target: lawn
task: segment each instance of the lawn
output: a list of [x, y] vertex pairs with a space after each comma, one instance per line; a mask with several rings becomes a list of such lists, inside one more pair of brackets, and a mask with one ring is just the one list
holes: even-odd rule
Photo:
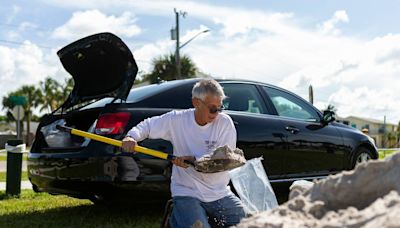
[[382, 159], [396, 152], [399, 152], [395, 150], [378, 150], [379, 152], [379, 159]]
[[[5, 191], [0, 191], [0, 227], [101, 227], [160, 227], [164, 206], [164, 202], [149, 204], [114, 206], [108, 206], [94, 205], [91, 201], [72, 198], [63, 195], [55, 196], [45, 193], [35, 193], [31, 190], [22, 190], [20, 197], [16, 198], [6, 196]], [[379, 151], [379, 157], [382, 158], [389, 155], [395, 151]], [[5, 181], [5, 173], [0, 173], [0, 181]], [[26, 172], [23, 172], [23, 180], [27, 180]]]
[[[4, 153], [0, 153], [0, 161], [7, 161], [7, 153], [6, 152]], [[27, 153], [23, 153], [23, 156], [22, 158], [25, 162], [27, 159]]]
[[[25, 181], [28, 180], [27, 171], [22, 171], [21, 176], [21, 181]], [[6, 180], [6, 172], [0, 172], [0, 182], [5, 182]]]
[[46, 193], [35, 193], [31, 190], [22, 190], [20, 198], [14, 198], [6, 196], [4, 191], [0, 191], [0, 227], [94, 227], [160, 227], [164, 207], [164, 203], [141, 205], [136, 205], [114, 206], [110, 207], [95, 205], [90, 201], [77, 199], [61, 195], [57, 196], [50, 195]]

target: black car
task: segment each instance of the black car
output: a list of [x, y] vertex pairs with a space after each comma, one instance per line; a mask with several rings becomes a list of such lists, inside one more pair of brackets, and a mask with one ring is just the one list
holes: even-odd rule
[[[128, 130], [146, 118], [165, 113], [173, 109], [181, 109], [192, 108], [191, 91], [193, 86], [199, 79], [178, 80], [149, 85], [131, 89], [137, 70], [135, 61], [129, 49], [119, 38], [108, 32], [87, 37], [73, 43], [60, 50], [58, 54], [64, 67], [74, 78], [75, 86], [67, 101], [55, 112], [43, 117], [37, 131], [35, 139], [28, 157], [28, 176], [35, 190], [95, 200], [121, 198], [139, 200], [169, 197], [169, 184], [171, 173], [171, 162], [138, 153], [133, 155], [122, 152], [119, 148], [58, 131], [54, 126], [59, 124], [121, 140]], [[238, 136], [237, 146], [243, 150], [247, 159], [263, 156], [263, 163], [269, 178], [273, 185], [280, 182], [287, 183], [295, 180], [320, 178], [344, 170], [353, 168], [359, 160], [376, 159], [378, 155], [377, 150], [370, 138], [357, 130], [334, 121], [334, 113], [330, 111], [321, 112], [299, 96], [278, 87], [258, 82], [234, 79], [230, 80], [219, 80], [228, 98], [224, 100], [225, 112], [231, 116], [236, 127]], [[159, 139], [141, 141], [141, 146], [172, 153], [172, 147], [170, 142]]]

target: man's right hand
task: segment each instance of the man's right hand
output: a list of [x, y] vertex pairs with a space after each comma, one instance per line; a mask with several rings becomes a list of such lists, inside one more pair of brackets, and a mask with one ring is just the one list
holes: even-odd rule
[[129, 136], [125, 137], [122, 141], [122, 150], [126, 152], [135, 152], [134, 149], [137, 144], [137, 142], [131, 137], [127, 137]]

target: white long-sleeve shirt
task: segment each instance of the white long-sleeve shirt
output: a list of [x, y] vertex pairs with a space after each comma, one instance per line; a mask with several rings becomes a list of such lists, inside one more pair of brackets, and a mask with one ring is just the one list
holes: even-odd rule
[[[232, 149], [236, 148], [236, 131], [232, 120], [226, 113], [219, 113], [214, 121], [203, 126], [198, 125], [195, 120], [194, 109], [186, 109], [188, 110], [172, 111], [162, 115], [146, 119], [130, 130], [127, 135], [138, 141], [148, 138], [153, 139], [159, 138], [170, 141], [173, 146], [173, 154], [176, 156], [193, 156], [198, 159], [207, 154], [211, 153], [217, 148], [221, 146], [227, 145]], [[222, 198], [232, 193], [229, 187], [229, 175], [227, 171], [215, 173], [202, 173], [197, 171], [192, 167], [186, 168], [178, 167], [174, 165], [172, 170], [171, 187], [172, 196], [189, 196], [197, 198], [204, 202], [211, 202]]]

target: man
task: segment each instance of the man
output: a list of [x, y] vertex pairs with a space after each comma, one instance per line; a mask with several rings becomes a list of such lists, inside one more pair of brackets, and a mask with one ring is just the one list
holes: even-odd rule
[[231, 226], [237, 224], [245, 215], [241, 202], [231, 191], [229, 187], [229, 175], [227, 171], [215, 173], [202, 173], [187, 165], [184, 160], [195, 160], [213, 152], [218, 147], [227, 145], [232, 149], [236, 149], [236, 131], [232, 119], [226, 114], [222, 112], [222, 101], [225, 97], [224, 91], [218, 82], [214, 80], [201, 80], [194, 85], [192, 92], [192, 103], [195, 108], [178, 111], [172, 111], [162, 115], [146, 119], [131, 129], [123, 140], [122, 148], [126, 151], [132, 151], [137, 142], [147, 138], [160, 138], [171, 141], [173, 148], [173, 153], [177, 158], [172, 162], [174, 165], [172, 170], [171, 185], [171, 191], [174, 205], [170, 220], [171, 227], [189, 227], [193, 225], [205, 227], [210, 227], [209, 221], [218, 226]]

